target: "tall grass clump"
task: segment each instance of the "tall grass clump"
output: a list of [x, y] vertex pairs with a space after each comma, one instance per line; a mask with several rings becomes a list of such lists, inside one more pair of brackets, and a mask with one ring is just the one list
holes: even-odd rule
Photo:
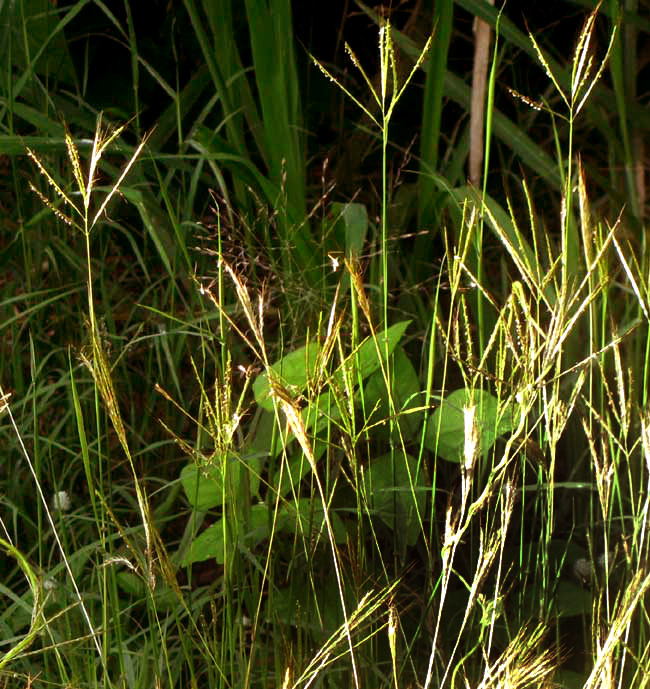
[[[559, 92], [569, 114], [550, 113], [566, 121], [569, 134], [559, 230], [557, 240], [535, 227], [533, 199], [528, 197], [530, 225], [526, 233], [519, 228], [519, 214], [512, 208], [507, 216], [477, 195], [474, 203], [460, 190], [464, 221], [447, 256], [451, 301], [448, 318], [438, 324], [449, 357], [462, 376], [467, 402], [464, 411], [466, 440], [462, 456], [460, 517], [447, 517], [444, 542], [454, 555], [459, 533], [474, 531], [477, 554], [472, 557], [474, 575], [463, 620], [465, 626], [490, 557], [510, 564], [510, 571], [496, 568], [496, 582], [492, 581], [488, 650], [504, 631], [499, 622], [501, 615], [507, 638], [527, 620], [540, 620], [548, 632], [554, 629], [557, 658], [567, 655], [567, 642], [582, 656], [578, 671], [560, 664], [562, 680], [580, 686], [610, 686], [612, 681], [628, 685], [641, 681], [644, 665], [625, 651], [628, 639], [643, 628], [639, 609], [650, 582], [643, 566], [646, 546], [642, 513], [647, 507], [647, 498], [637, 499], [647, 478], [642, 438], [643, 416], [632, 387], [633, 371], [623, 369], [621, 352], [648, 317], [644, 279], [629, 245], [623, 248], [621, 224], [597, 224], [591, 215], [582, 166], [573, 167], [572, 131], [576, 119], [606, 65], [595, 66], [590, 48], [596, 12], [588, 16], [574, 52], [571, 88], [565, 93], [536, 42], [530, 37], [547, 74]], [[512, 279], [510, 290], [498, 302], [477, 276], [469, 259], [473, 236], [485, 221], [507, 251]], [[477, 463], [468, 450], [478, 445], [471, 437], [476, 394], [483, 398], [486, 389], [496, 396], [497, 415], [513, 415], [504, 451]], [[495, 311], [495, 324], [484, 349], [476, 353], [466, 292], [478, 289]], [[493, 509], [492, 534], [497, 540], [487, 554], [483, 523], [490, 523], [490, 494], [499, 495], [499, 509]], [[568, 619], [581, 619], [585, 636], [583, 643], [565, 631]], [[637, 313], [626, 322], [629, 295], [634, 295]], [[435, 657], [432, 651], [427, 680], [435, 684]], [[611, 273], [623, 274], [629, 293]], [[509, 523], [515, 501], [520, 518]], [[472, 512], [484, 515], [472, 529]], [[448, 577], [441, 576], [443, 603]], [[525, 101], [544, 111], [544, 104]], [[613, 34], [605, 59], [616, 41]]]
[[[402, 80], [396, 51], [414, 48], [381, 19], [377, 86], [350, 47], [347, 54], [369, 90], [372, 108], [324, 64], [318, 66], [373, 123], [380, 146], [380, 212], [375, 226], [361, 202], [334, 204], [321, 220], [324, 236], [336, 238], [336, 251], [310, 234], [316, 224], [307, 207], [295, 57], [280, 40], [291, 31], [288, 3], [246, 3], [254, 72], [249, 79], [231, 33], [234, 4], [188, 3], [184, 3], [206, 64], [193, 89], [209, 81], [216, 92], [183, 139], [184, 107], [194, 96], [172, 90], [178, 136], [178, 155], [162, 156], [160, 129], [133, 146], [127, 126], [113, 126], [98, 116], [92, 141], [57, 127], [65, 158], [29, 146], [38, 221], [71, 245], [65, 256], [77, 279], [2, 304], [29, 305], [2, 324], [17, 343], [28, 340], [26, 361], [2, 373], [20, 372], [22, 382], [0, 388], [1, 435], [8, 449], [0, 516], [2, 561], [0, 678], [6, 687], [410, 687], [445, 689], [648, 686], [647, 566], [650, 499], [650, 420], [647, 412], [648, 286], [645, 247], [628, 241], [624, 217], [609, 223], [591, 209], [589, 171], [575, 149], [575, 131], [618, 48], [616, 29], [598, 61], [593, 49], [597, 12], [586, 18], [568, 69], [556, 66], [532, 35], [528, 43], [558, 96], [541, 100], [512, 90], [515, 100], [549, 116], [559, 158], [548, 173], [561, 197], [558, 215], [542, 228], [529, 182], [521, 180], [523, 204], [499, 205], [486, 178], [482, 189], [438, 175], [435, 142], [441, 95], [435, 82], [449, 42], [451, 6], [440, 4], [437, 27]], [[415, 315], [400, 313], [398, 296], [411, 286], [392, 271], [394, 190], [390, 183], [391, 124], [407, 86], [421, 68], [428, 70], [426, 110], [434, 119], [421, 148], [419, 194], [417, 214], [422, 223], [438, 217], [444, 256]], [[209, 211], [215, 227], [203, 235], [194, 266], [190, 217], [206, 169], [218, 185]], [[494, 101], [501, 40], [514, 40], [511, 25], [493, 21], [498, 31], [488, 83], [486, 143], [505, 134]], [[129, 292], [119, 290], [111, 229], [139, 271]], [[249, 251], [258, 246], [254, 223], [269, 221], [280, 238], [238, 261], [237, 236]], [[33, 280], [65, 275], [52, 248], [47, 266], [24, 261]], [[296, 278], [319, 296], [302, 311], [289, 303]], [[144, 227], [150, 265], [128, 227], [132, 207]], [[59, 328], [74, 334], [44, 350], [45, 333]], [[132, 30], [126, 35], [135, 74], [142, 67]], [[500, 246], [499, 276], [485, 249], [492, 240]], [[62, 312], [52, 323], [40, 299]], [[277, 85], [287, 88], [286, 102], [277, 102]], [[492, 149], [485, 143], [486, 176]]]

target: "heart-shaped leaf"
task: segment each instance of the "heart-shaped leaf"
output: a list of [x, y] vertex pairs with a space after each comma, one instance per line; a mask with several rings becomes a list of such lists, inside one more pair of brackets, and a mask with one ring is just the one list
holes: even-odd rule
[[[290, 390], [294, 388], [297, 394], [303, 391], [310, 377], [314, 375], [320, 351], [318, 343], [312, 342], [293, 351], [271, 365], [271, 375], [275, 375]], [[267, 411], [273, 411], [273, 403], [268, 371], [258, 375], [253, 384], [253, 391], [257, 404]]]
[[418, 461], [410, 455], [387, 454], [373, 460], [364, 474], [364, 486], [369, 508], [373, 514], [377, 515], [387, 526], [397, 533], [406, 545], [414, 545], [420, 533], [420, 521], [418, 516], [424, 513], [427, 495], [422, 468], [418, 471]]
[[464, 460], [466, 409], [471, 406], [475, 407], [474, 420], [478, 429], [478, 456], [485, 456], [498, 437], [513, 430], [517, 422], [516, 408], [511, 404], [499, 404], [498, 400], [487, 391], [463, 389], [454, 391], [446, 397], [428, 420], [424, 443], [427, 448], [446, 460], [459, 463]]

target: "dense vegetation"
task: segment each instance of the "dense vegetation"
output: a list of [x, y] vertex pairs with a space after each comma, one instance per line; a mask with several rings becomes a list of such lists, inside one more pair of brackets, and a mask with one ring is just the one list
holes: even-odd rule
[[0, 687], [473, 687], [644, 687], [649, 685], [650, 417], [647, 410], [650, 360], [650, 251], [647, 240], [646, 164], [649, 22], [642, 3], [549, 3], [525, 16], [475, 0], [401, 4], [390, 13], [342, 2], [340, 10], [278, 0], [119, 3], [26, 1], [0, 4], [0, 170]]

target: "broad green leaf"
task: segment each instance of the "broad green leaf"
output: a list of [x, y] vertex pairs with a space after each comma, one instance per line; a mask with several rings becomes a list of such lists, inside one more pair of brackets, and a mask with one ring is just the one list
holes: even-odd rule
[[[311, 429], [314, 435], [325, 429], [330, 424], [337, 421], [341, 418], [341, 412], [334, 400], [331, 390], [326, 390], [313, 401], [304, 408], [301, 413], [306, 429]], [[358, 395], [355, 392], [354, 398], [357, 402]]]
[[194, 509], [201, 511], [205, 511], [218, 506], [222, 504], [224, 497], [223, 472], [221, 467], [216, 463], [202, 467], [192, 463], [187, 465], [181, 470], [180, 479], [187, 499]]
[[[234, 455], [229, 455], [224, 466], [220, 458], [215, 458], [214, 462], [205, 466], [198, 466], [194, 463], [187, 464], [181, 471], [180, 478], [183, 489], [189, 502], [195, 510], [205, 511], [223, 504], [224, 499], [239, 500], [240, 489], [245, 487], [249, 495], [255, 495], [258, 489], [260, 469], [264, 458], [258, 455], [249, 455], [239, 458]], [[225, 488], [223, 483], [224, 469], [228, 472], [228, 484]], [[245, 478], [249, 482], [247, 487], [242, 485]]]
[[[366, 339], [359, 348], [358, 353], [359, 371], [363, 380], [373, 373], [381, 368], [381, 363], [385, 361], [385, 354], [387, 353], [389, 357], [401, 340], [411, 320], [405, 320], [397, 323], [377, 335], [377, 343], [371, 338]], [[379, 346], [379, 352], [376, 350]]]
[[478, 435], [479, 443], [478, 456], [485, 456], [497, 438], [513, 429], [517, 422], [514, 407], [499, 406], [498, 400], [486, 391], [475, 390], [473, 394], [467, 389], [459, 389], [448, 395], [434, 412], [428, 422], [424, 441], [425, 447], [444, 459], [453, 462], [462, 463], [465, 443], [465, 419], [464, 408], [471, 403], [476, 406], [475, 421], [478, 426]]
[[[391, 368], [392, 384], [392, 399], [398, 414], [416, 406], [417, 398], [420, 388], [418, 377], [414, 367], [402, 348], [398, 347], [394, 352], [393, 363]], [[373, 420], [388, 419], [391, 413], [389, 406], [385, 380], [381, 371], [376, 371], [368, 380], [363, 389], [364, 404], [367, 410], [376, 409]], [[420, 414], [402, 414], [398, 420], [403, 433], [409, 438], [415, 438], [418, 426], [421, 421]]]
[[397, 323], [376, 335], [376, 340], [370, 337], [363, 341], [356, 351], [349, 356], [334, 375], [342, 385], [342, 367], [358, 366], [358, 371], [361, 378], [365, 379], [376, 371], [380, 370], [382, 363], [385, 363], [386, 353], [390, 356], [401, 340], [411, 320], [406, 320]]
[[[121, 571], [116, 574], [117, 584], [120, 589], [128, 594], [141, 599], [146, 598], [147, 594], [145, 583], [141, 577], [130, 571]], [[156, 605], [156, 609], [170, 611], [178, 602], [178, 598], [176, 593], [167, 585], [162, 581], [158, 581], [153, 593], [153, 598]]]
[[274, 412], [259, 408], [256, 412], [250, 427], [250, 432], [247, 441], [247, 449], [253, 453], [270, 455], [276, 432], [276, 418]]
[[[381, 362], [385, 362], [385, 340], [388, 344], [388, 355], [390, 356], [398, 344], [411, 320], [398, 323], [378, 334], [376, 343], [372, 338], [368, 338], [362, 342], [358, 349], [350, 355], [334, 374], [333, 378], [339, 388], [343, 389], [343, 376], [344, 367], [350, 367], [358, 363], [360, 377], [364, 380], [376, 372], [380, 374]], [[326, 428], [330, 423], [339, 419], [341, 415], [337, 405], [331, 401], [331, 391], [325, 391], [313, 402], [303, 409], [302, 414], [306, 429], [312, 429], [314, 434], [318, 433]], [[359, 401], [359, 393], [357, 389], [354, 396], [355, 402]], [[356, 383], [356, 376], [352, 383]], [[376, 351], [379, 346], [380, 352]]]
[[588, 671], [578, 672], [567, 669], [560, 668], [554, 678], [555, 685], [564, 689], [583, 689], [587, 686], [590, 673]]
[[[311, 498], [299, 498], [297, 502], [290, 502], [284, 505], [279, 512], [278, 529], [292, 535], [296, 533], [305, 535], [306, 539], [317, 533], [321, 533], [321, 538], [328, 539], [327, 527], [324, 521], [324, 510], [321, 502]], [[336, 543], [345, 543], [347, 539], [347, 532], [340, 517], [334, 512], [330, 511], [329, 515], [334, 537]]]
[[[259, 423], [255, 431], [249, 449], [256, 453], [260, 458], [267, 456], [275, 458], [282, 452], [284, 445], [279, 433], [275, 433], [276, 416], [271, 412], [263, 409]], [[340, 419], [340, 412], [337, 406], [332, 402], [330, 390], [318, 396], [316, 400], [304, 408], [301, 412], [305, 428], [312, 431], [314, 435], [326, 428], [328, 424]], [[317, 443], [313, 449], [315, 458], [319, 458], [325, 449], [325, 444]], [[293, 435], [289, 435], [288, 441], [293, 440]]]
[[265, 504], [261, 503], [251, 506], [248, 516], [248, 528], [246, 533], [240, 534], [238, 524], [234, 521], [236, 517], [230, 512], [225, 524], [223, 518], [210, 525], [194, 539], [181, 561], [181, 565], [186, 566], [192, 563], [213, 559], [220, 564], [224, 564], [226, 559], [226, 548], [224, 540], [224, 531], [228, 534], [229, 555], [236, 553], [240, 541], [249, 548], [268, 538], [270, 533], [268, 508]]
[[[377, 334], [376, 341], [372, 338], [367, 338], [344, 362], [333, 374], [333, 379], [339, 388], [343, 389], [344, 367], [358, 366], [359, 376], [364, 379], [378, 371], [385, 360], [386, 344], [389, 357], [398, 345], [411, 320], [400, 322]], [[286, 386], [294, 389], [298, 392], [304, 389], [310, 376], [314, 375], [319, 352], [318, 345], [314, 343], [293, 351], [271, 366], [272, 370], [278, 375]], [[302, 410], [302, 416], [306, 428], [315, 434], [326, 428], [328, 424], [340, 418], [340, 413], [336, 405], [331, 400], [331, 392], [326, 390]], [[268, 411], [273, 410], [267, 373], [258, 376], [252, 385], [256, 401], [262, 408]], [[271, 455], [276, 456], [281, 450], [281, 444], [277, 443]], [[355, 375], [353, 383], [359, 380]], [[358, 395], [358, 391], [355, 395], [355, 402]]]
[[[249, 549], [270, 538], [273, 525], [273, 508], [263, 503], [258, 503], [250, 508], [245, 528], [235, 522], [236, 516], [230, 512], [226, 518], [225, 530], [223, 517], [208, 527], [194, 539], [181, 561], [182, 566], [186, 566], [192, 563], [213, 559], [220, 564], [225, 564], [227, 554], [232, 558], [241, 547]], [[275, 534], [287, 534], [292, 538], [297, 534], [303, 534], [305, 539], [311, 541], [313, 535], [320, 533], [323, 538], [327, 538], [327, 532], [322, 505], [317, 501], [307, 498], [300, 498], [297, 503], [289, 502], [280, 506], [275, 522]], [[346, 530], [340, 518], [334, 513], [330, 513], [330, 519], [336, 543], [344, 543], [347, 538]], [[228, 536], [228, 554], [224, 540], [224, 529]]]
[[287, 462], [283, 462], [282, 466], [278, 467], [274, 475], [273, 481], [271, 485], [272, 489], [277, 491], [281, 497], [289, 496], [292, 491], [292, 485], [296, 493], [301, 480], [310, 472], [310, 465], [305, 456], [300, 452], [290, 456]]
[[[310, 377], [314, 375], [320, 349], [317, 343], [310, 343], [291, 352], [272, 365], [271, 369], [288, 389], [295, 388], [297, 393], [302, 392]], [[268, 411], [273, 411], [273, 404], [267, 371], [257, 376], [253, 384], [253, 391], [257, 404]]]
[[248, 516], [246, 529], [242, 536], [242, 542], [248, 547], [254, 547], [254, 546], [270, 537], [272, 524], [269, 512], [269, 508], [265, 503], [259, 502], [251, 507]]
[[334, 232], [336, 236], [337, 244], [344, 249], [346, 257], [355, 256], [359, 256], [363, 248], [369, 224], [367, 210], [364, 204], [354, 202], [346, 203], [334, 202], [331, 207], [331, 213], [334, 217]]
[[288, 587], [274, 588], [272, 596], [268, 595], [267, 612], [268, 619], [281, 621], [284, 625], [298, 628], [309, 632], [323, 642], [337, 630], [344, 623], [339, 592], [337, 586], [335, 577], [324, 577], [319, 583], [317, 592], [318, 602], [314, 598], [314, 592], [309, 575], [305, 572], [305, 576], [293, 576]]
[[[402, 321], [379, 333], [375, 340], [371, 337], [364, 340], [356, 351], [350, 355], [334, 375], [338, 383], [342, 384], [343, 366], [358, 365], [360, 375], [363, 380], [376, 371], [380, 369], [381, 361], [385, 359], [386, 341], [389, 356], [401, 339], [411, 321]], [[314, 375], [320, 350], [317, 343], [310, 343], [291, 352], [272, 365], [271, 369], [289, 389], [295, 388], [298, 393], [304, 389], [310, 377]], [[268, 374], [264, 372], [257, 377], [253, 384], [253, 390], [257, 404], [269, 411], [273, 411], [273, 406], [268, 378]]]
[[426, 505], [427, 494], [422, 470], [418, 473], [418, 464], [416, 459], [409, 455], [393, 455], [387, 454], [373, 460], [364, 475], [364, 486], [369, 508], [372, 514], [377, 516], [402, 539], [404, 544], [412, 545], [417, 541], [420, 531], [420, 524], [418, 514], [423, 515]]
[[558, 617], [572, 617], [577, 616], [590, 615], [592, 611], [593, 601], [593, 594], [587, 589], [573, 581], [561, 580], [558, 585], [552, 609], [553, 613]]
[[225, 562], [225, 551], [223, 533], [224, 526], [221, 518], [218, 521], [208, 527], [193, 540], [181, 561], [181, 566], [186, 566], [192, 563], [205, 561], [213, 558], [217, 563], [222, 564]]

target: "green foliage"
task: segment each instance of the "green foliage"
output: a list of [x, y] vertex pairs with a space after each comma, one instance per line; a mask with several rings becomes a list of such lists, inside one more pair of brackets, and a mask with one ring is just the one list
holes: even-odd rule
[[[315, 342], [294, 350], [270, 366], [268, 372], [261, 373], [252, 384], [257, 404], [266, 411], [274, 410], [271, 380], [280, 380], [287, 389], [295, 394], [303, 392], [307, 384], [316, 377], [318, 364], [322, 364], [322, 351]], [[402, 321], [393, 325], [373, 338], [366, 338], [341, 364], [332, 375], [332, 385], [340, 388], [344, 386], [346, 377], [350, 376], [351, 369], [355, 370], [359, 380], [364, 380], [386, 366], [386, 355], [390, 356], [403, 336], [410, 321]], [[321, 407], [318, 399], [315, 404], [307, 406], [303, 412], [307, 423], [315, 423], [319, 416], [318, 411]]]
[[369, 378], [367, 383], [364, 387], [363, 398], [366, 409], [372, 410], [372, 419], [386, 419], [390, 417], [392, 407], [400, 416], [400, 427], [403, 434], [409, 439], [417, 437], [423, 413], [423, 409], [419, 405], [422, 398], [421, 385], [416, 370], [402, 347], [397, 347], [392, 358], [391, 373], [392, 379], [388, 387], [382, 371], [375, 371]]
[[[205, 529], [193, 540], [181, 561], [182, 566], [206, 560], [213, 560], [222, 565], [236, 557], [240, 548], [252, 549], [273, 537], [287, 536], [293, 539], [298, 536], [309, 539], [324, 534], [324, 515], [321, 507], [308, 498], [301, 498], [295, 503], [289, 502], [280, 506], [275, 513], [263, 504], [251, 505], [249, 516], [243, 522], [220, 519]], [[334, 534], [337, 543], [346, 543], [347, 533], [338, 515], [332, 515]], [[233, 532], [232, 527], [237, 524], [237, 531]]]
[[299, 394], [303, 392], [308, 382], [316, 376], [321, 351], [317, 343], [310, 343], [299, 348], [285, 356], [270, 367], [269, 373], [264, 373], [257, 377], [253, 384], [253, 390], [257, 404], [263, 409], [272, 412], [274, 408], [269, 377], [277, 377], [281, 379], [284, 386], [295, 394]]
[[[640, 86], [648, 25], [635, 8], [604, 4], [587, 17], [569, 61], [555, 29], [527, 36], [514, 14], [479, 0], [441, 1], [407, 22], [396, 7], [390, 24], [363, 6], [379, 27], [378, 56], [364, 54], [365, 35], [348, 35], [350, 63], [320, 61], [317, 71], [300, 45], [300, 13], [287, 0], [187, 1], [176, 7], [152, 0], [146, 19], [157, 27], [154, 41], [143, 28], [139, 5], [28, 0], [0, 5], [0, 217], [0, 358], [1, 522], [0, 687], [86, 687], [421, 686], [425, 687], [648, 686], [647, 623], [642, 607], [648, 592], [650, 419], [647, 415], [650, 290], [644, 233], [643, 141], [650, 125]], [[487, 78], [485, 137], [476, 144], [468, 124], [477, 88], [458, 67], [459, 36], [474, 48], [469, 19], [481, 18], [497, 31]], [[467, 184], [466, 160], [477, 144], [483, 148], [486, 177], [476, 186]], [[350, 148], [362, 151], [358, 168], [343, 169]], [[339, 188], [329, 170], [353, 180]], [[338, 83], [349, 107], [320, 71]], [[113, 79], [98, 72], [109, 62]]]
[[[242, 47], [235, 40], [233, 16], [240, 5], [229, 1], [216, 3], [187, 0], [185, 4], [222, 113], [225, 137], [218, 134], [219, 128], [209, 128], [200, 123], [190, 142], [206, 160], [230, 170], [235, 178], [235, 198], [239, 209], [248, 209], [252, 218], [255, 210], [248, 187], [253, 187], [278, 214], [282, 248], [293, 246], [292, 252], [283, 250], [280, 255], [286, 275], [313, 281], [317, 278], [316, 244], [306, 219], [306, 162], [303, 135], [302, 107], [293, 37], [291, 10], [289, 0], [247, 0], [245, 5], [254, 88], [248, 79], [241, 55]], [[254, 161], [259, 156], [265, 168], [260, 170]]]
[[[212, 456], [205, 465], [189, 464], [182, 469], [180, 478], [186, 497], [194, 510], [201, 512], [217, 507], [224, 507], [224, 516], [193, 539], [180, 561], [184, 565], [213, 558], [221, 564], [235, 555], [239, 547], [252, 548], [276, 535], [288, 534], [293, 538], [298, 533], [322, 532], [324, 525], [323, 505], [314, 504], [309, 498], [296, 497], [300, 492], [300, 483], [310, 471], [310, 465], [301, 454], [291, 453], [275, 473], [266, 502], [250, 503], [258, 494], [260, 474], [266, 470], [259, 456]], [[372, 376], [386, 365], [386, 349], [378, 343], [386, 343], [389, 357], [403, 336], [409, 321], [393, 325], [373, 338], [368, 338], [334, 371], [327, 391], [321, 393], [301, 411], [305, 427], [318, 433], [340, 418], [343, 410], [339, 407], [333, 408], [327, 416], [323, 416], [324, 399], [342, 387], [352, 365], [356, 368], [358, 380], [378, 384]], [[273, 387], [280, 384], [295, 396], [301, 394], [323, 365], [323, 350], [314, 342], [289, 353], [270, 366], [268, 371], [258, 376], [252, 386], [255, 398], [264, 418], [271, 419], [277, 399]], [[275, 459], [286, 446], [273, 443], [274, 425], [262, 421], [250, 443], [252, 447], [267, 448], [268, 459]], [[345, 543], [347, 533], [340, 518], [334, 512], [331, 516], [336, 543]], [[382, 460], [378, 459], [377, 484], [368, 484], [367, 489], [374, 485], [379, 490], [388, 490]], [[393, 479], [392, 486], [397, 486], [410, 472], [399, 471]], [[417, 501], [418, 515], [424, 507], [425, 496], [422, 492]], [[364, 389], [355, 395], [358, 404], [363, 396], [372, 403]], [[404, 496], [400, 505], [410, 499]], [[417, 519], [410, 521], [418, 527]], [[409, 465], [413, 460], [407, 457]]]
[[330, 214], [333, 219], [333, 233], [334, 246], [340, 247], [348, 258], [357, 258], [362, 255], [367, 238], [369, 225], [367, 209], [364, 204], [351, 202], [346, 203], [334, 202], [331, 206]]
[[368, 504], [368, 509], [373, 518], [378, 518], [396, 534], [402, 548], [415, 545], [421, 533], [421, 518], [425, 511], [428, 490], [424, 476], [415, 458], [409, 455], [395, 457], [389, 454], [373, 459], [365, 475], [363, 488]]
[[425, 446], [442, 458], [452, 462], [464, 462], [466, 441], [476, 433], [478, 442], [476, 452], [477, 456], [484, 457], [492, 447], [498, 437], [512, 432], [519, 423], [519, 417], [514, 406], [510, 404], [499, 404], [498, 400], [488, 392], [478, 390], [460, 389], [449, 394], [436, 409], [430, 419], [423, 440]]
[[212, 458], [206, 466], [198, 466], [194, 464], [186, 465], [181, 472], [180, 480], [188, 500], [196, 510], [203, 511], [220, 506], [226, 502], [231, 503], [237, 499], [239, 488], [243, 481], [244, 473], [252, 496], [257, 493], [259, 470], [256, 466], [260, 463], [254, 459], [240, 460], [233, 456], [226, 456], [222, 461], [217, 457]]

